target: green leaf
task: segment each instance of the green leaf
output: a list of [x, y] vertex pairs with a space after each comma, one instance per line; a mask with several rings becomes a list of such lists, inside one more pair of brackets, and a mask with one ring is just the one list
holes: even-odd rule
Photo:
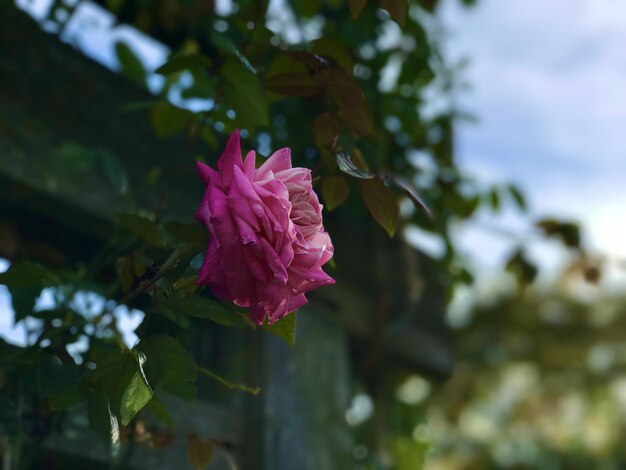
[[389, 12], [391, 18], [401, 26], [404, 26], [406, 19], [408, 11], [408, 0], [379, 0], [380, 6]]
[[87, 397], [87, 391], [83, 383], [78, 383], [66, 393], [50, 397], [49, 402], [50, 408], [55, 411], [66, 409], [84, 402]]
[[152, 397], [152, 391], [148, 385], [143, 373], [137, 373], [132, 376], [131, 380], [123, 394], [120, 405], [120, 416], [122, 425], [126, 426], [143, 407], [149, 402]]
[[307, 73], [288, 73], [284, 74], [274, 75], [265, 81], [265, 87], [270, 90], [283, 95], [301, 97], [313, 95], [321, 90], [321, 84], [316, 81], [312, 76]]
[[129, 46], [123, 42], [116, 42], [115, 47], [116, 54], [120, 65], [122, 74], [141, 86], [146, 87], [146, 71], [142, 63], [137, 56]]
[[184, 329], [189, 328], [190, 322], [187, 316], [179, 312], [175, 311], [161, 303], [159, 303], [153, 306], [152, 311], [153, 311], [161, 315], [180, 327]]
[[353, 19], [356, 19], [359, 15], [360, 13], [367, 3], [367, 0], [350, 0], [348, 1], [351, 13]]
[[179, 242], [188, 243], [206, 248], [206, 244], [208, 243], [208, 229], [197, 223], [191, 224], [173, 223], [165, 224], [165, 228], [169, 234]]
[[173, 57], [164, 64], [157, 68], [155, 72], [162, 75], [166, 75], [179, 72], [190, 69], [197, 68], [209, 68], [212, 64], [210, 58], [202, 54], [193, 54], [189, 55]]
[[41, 285], [34, 285], [18, 287], [14, 286], [10, 288], [11, 302], [15, 314], [14, 323], [22, 320], [28, 316], [31, 316], [38, 297], [39, 297], [43, 286]]
[[[142, 339], [135, 349], [143, 353], [147, 359], [144, 369], [149, 383], [154, 387], [161, 387], [174, 393], [179, 392], [195, 391], [195, 384], [197, 377], [196, 365], [191, 355], [176, 339], [168, 335], [154, 335]], [[187, 392], [184, 397], [189, 398]]]
[[107, 353], [97, 362], [97, 366], [92, 375], [91, 380], [97, 390], [103, 394], [108, 401], [113, 416], [118, 417], [122, 425], [126, 426], [132, 419], [152, 398], [152, 391], [147, 382], [143, 368], [145, 361], [145, 356], [127, 351], [112, 351]]
[[345, 180], [342, 176], [330, 176], [322, 180], [321, 187], [322, 193], [325, 203], [325, 207], [330, 211], [342, 204], [347, 199], [349, 192], [349, 187]]
[[146, 217], [135, 214], [123, 214], [118, 217], [118, 219], [121, 225], [128, 230], [152, 245], [162, 248], [166, 247], [166, 239], [161, 228], [157, 223], [151, 220]]
[[176, 312], [185, 314], [193, 317], [209, 319], [219, 324], [226, 326], [245, 326], [247, 323], [242, 317], [229, 310], [217, 302], [197, 295], [190, 295], [184, 296], [175, 294], [162, 299], [161, 303], [170, 309]]
[[273, 324], [264, 324], [262, 328], [267, 331], [283, 339], [291, 346], [295, 346], [296, 334], [296, 312], [292, 312]]
[[55, 397], [68, 394], [79, 385], [80, 379], [80, 375], [79, 368], [74, 364], [64, 364], [57, 356], [44, 354], [36, 365], [36, 378], [38, 391], [44, 396], [49, 397]]
[[343, 41], [328, 37], [323, 37], [314, 41], [312, 51], [315, 54], [330, 59], [348, 73], [351, 75], [354, 67], [354, 60], [351, 54], [347, 49]]
[[182, 109], [168, 103], [161, 103], [153, 108], [150, 114], [150, 121], [157, 136], [162, 139], [168, 138], [178, 134], [192, 121], [193, 115], [190, 111]]
[[98, 153], [100, 164], [104, 173], [112, 187], [120, 194], [125, 194], [128, 190], [128, 177], [126, 172], [119, 159], [112, 153], [101, 149]]
[[345, 152], [338, 152], [336, 155], [336, 160], [340, 170], [354, 177], [361, 179], [371, 179], [376, 176], [370, 171], [359, 156], [359, 154], [354, 154], [352, 155]]
[[159, 399], [154, 394], [152, 398], [148, 403], [147, 408], [160, 420], [170, 428], [174, 426], [174, 422], [172, 416]]
[[491, 207], [494, 212], [498, 212], [499, 211], [501, 206], [500, 197], [499, 191], [497, 187], [495, 187], [490, 190], [488, 194]]
[[0, 436], [4, 435], [11, 436], [17, 435], [19, 427], [19, 420], [17, 415], [16, 406], [7, 398], [0, 395]]
[[536, 223], [536, 226], [542, 230], [546, 236], [560, 239], [564, 245], [570, 248], [576, 248], [580, 246], [581, 240], [580, 229], [579, 225], [573, 222], [564, 222], [553, 219], [542, 219]]
[[112, 445], [114, 453], [119, 448], [120, 440], [119, 420], [112, 410], [108, 399], [100, 393], [91, 390], [88, 394], [87, 409], [90, 428], [98, 432], [108, 439]]
[[509, 184], [508, 189], [509, 193], [517, 206], [521, 211], [527, 211], [528, 207], [524, 196], [521, 190], [514, 184]]
[[211, 443], [200, 439], [195, 433], [188, 434], [187, 448], [189, 460], [193, 467], [198, 470], [204, 469], [209, 464], [213, 457], [214, 451], [214, 445]]
[[29, 262], [24, 262], [17, 264], [11, 265], [8, 270], [0, 274], [0, 284], [3, 284], [10, 288], [17, 288], [39, 286], [50, 286], [56, 284], [60, 281], [56, 275], [41, 265]]
[[133, 266], [132, 258], [128, 256], [124, 256], [118, 258], [115, 263], [116, 272], [120, 280], [123, 292], [126, 293], [130, 292], [134, 284], [135, 278]]
[[246, 70], [255, 75], [257, 73], [255, 69], [245, 56], [240, 52], [236, 45], [222, 34], [214, 33], [211, 34], [211, 42], [221, 51], [235, 56], [243, 66]]
[[376, 222], [387, 231], [390, 237], [394, 235], [399, 223], [399, 208], [397, 199], [394, 193], [384, 185], [383, 181], [378, 177], [367, 180], [359, 180], [359, 187], [362, 198], [366, 207]]
[[514, 275], [518, 282], [519, 286], [523, 288], [532, 283], [538, 275], [538, 268], [528, 260], [523, 250], [521, 248], [514, 252], [507, 262], [506, 266], [506, 270]]
[[251, 130], [255, 128], [259, 125], [268, 125], [268, 107], [266, 98], [260, 81], [257, 76], [236, 61], [230, 60], [225, 63], [221, 70], [221, 75], [227, 83], [224, 93], [224, 100], [223, 105], [227, 108], [232, 108], [236, 113], [238, 122], [240, 126]]

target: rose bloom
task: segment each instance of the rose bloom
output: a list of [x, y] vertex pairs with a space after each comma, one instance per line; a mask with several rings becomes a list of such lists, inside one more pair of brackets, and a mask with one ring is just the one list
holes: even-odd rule
[[211, 235], [197, 284], [208, 285], [219, 298], [232, 301], [238, 306], [249, 307], [251, 318], [259, 325], [263, 325], [266, 315], [272, 324], [307, 303], [305, 293], [315, 288], [336, 282], [320, 268], [333, 256], [333, 245], [322, 224], [322, 206], [312, 188], [311, 171], [305, 168], [292, 168], [290, 148], [276, 150], [259, 168], [255, 167], [256, 153], [250, 150], [242, 162], [239, 130], [229, 138], [225, 149], [217, 163], [218, 171], [197, 161], [198, 172], [207, 189], [196, 215], [197, 219], [206, 225]]

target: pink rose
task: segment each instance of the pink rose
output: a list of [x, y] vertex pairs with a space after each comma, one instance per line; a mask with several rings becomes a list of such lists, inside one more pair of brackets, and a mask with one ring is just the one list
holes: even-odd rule
[[225, 149], [217, 163], [219, 172], [197, 161], [198, 172], [207, 189], [196, 215], [197, 219], [206, 225], [211, 235], [198, 283], [209, 286], [219, 298], [232, 301], [238, 306], [250, 308], [250, 316], [260, 326], [267, 315], [271, 324], [307, 303], [305, 293], [315, 288], [336, 282], [320, 268], [333, 256], [333, 245], [322, 224], [322, 206], [312, 188], [311, 170], [303, 168], [292, 168], [290, 148], [276, 150], [259, 168], [255, 168], [256, 152], [250, 151], [242, 162], [239, 133], [237, 130], [229, 139]]

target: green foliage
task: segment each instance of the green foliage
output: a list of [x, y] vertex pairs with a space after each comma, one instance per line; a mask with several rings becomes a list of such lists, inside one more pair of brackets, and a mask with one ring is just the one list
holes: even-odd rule
[[146, 71], [141, 61], [127, 44], [123, 42], [117, 42], [115, 45], [115, 50], [121, 68], [121, 72], [130, 79], [143, 87], [147, 87], [146, 78]]
[[125, 427], [132, 419], [151, 399], [153, 392], [148, 382], [143, 368], [146, 361], [144, 354], [118, 350], [105, 353], [98, 363], [96, 369], [89, 380], [102, 395], [107, 404], [110, 415]]
[[327, 210], [331, 211], [343, 203], [347, 198], [349, 194], [349, 187], [345, 180], [342, 176], [333, 176], [323, 179], [321, 187], [323, 197], [326, 204], [325, 206]]
[[247, 324], [243, 317], [226, 308], [219, 303], [204, 297], [196, 296], [190, 296], [174, 294], [168, 297], [160, 299], [158, 303], [173, 311], [179, 312], [192, 317], [208, 319], [225, 326], [244, 326]]
[[272, 324], [268, 323], [263, 325], [263, 329], [283, 339], [291, 346], [295, 346], [296, 336], [296, 312], [295, 312]]
[[225, 63], [220, 72], [221, 75], [227, 83], [224, 93], [224, 103], [227, 108], [232, 108], [235, 112], [240, 126], [253, 130], [259, 125], [268, 125], [268, 108], [266, 98], [260, 81], [255, 74], [239, 62], [232, 59]]
[[372, 216], [380, 226], [386, 230], [390, 237], [394, 235], [399, 223], [399, 209], [397, 199], [393, 192], [387, 188], [381, 179], [377, 177], [372, 179], [363, 179], [359, 180], [359, 189], [365, 205]]
[[202, 69], [211, 67], [212, 63], [210, 58], [202, 54], [191, 54], [187, 55], [177, 56], [172, 58], [166, 63], [156, 69], [155, 72], [163, 75], [167, 75], [187, 70], [198, 68]]
[[154, 387], [161, 387], [166, 390], [189, 400], [194, 398], [196, 393], [195, 384], [197, 376], [196, 365], [193, 358], [184, 346], [173, 337], [166, 335], [153, 335], [142, 339], [135, 349], [144, 354], [146, 361], [144, 368], [148, 382]]

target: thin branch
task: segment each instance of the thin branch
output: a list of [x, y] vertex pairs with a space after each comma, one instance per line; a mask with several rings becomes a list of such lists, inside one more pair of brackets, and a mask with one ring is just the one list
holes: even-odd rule
[[253, 388], [247, 386], [243, 384], [235, 383], [229, 381], [225, 379], [219, 375], [207, 369], [203, 368], [199, 366], [196, 366], [197, 370], [204, 375], [209, 377], [223, 385], [231, 389], [238, 389], [255, 395], [259, 393], [261, 389], [259, 387]]

